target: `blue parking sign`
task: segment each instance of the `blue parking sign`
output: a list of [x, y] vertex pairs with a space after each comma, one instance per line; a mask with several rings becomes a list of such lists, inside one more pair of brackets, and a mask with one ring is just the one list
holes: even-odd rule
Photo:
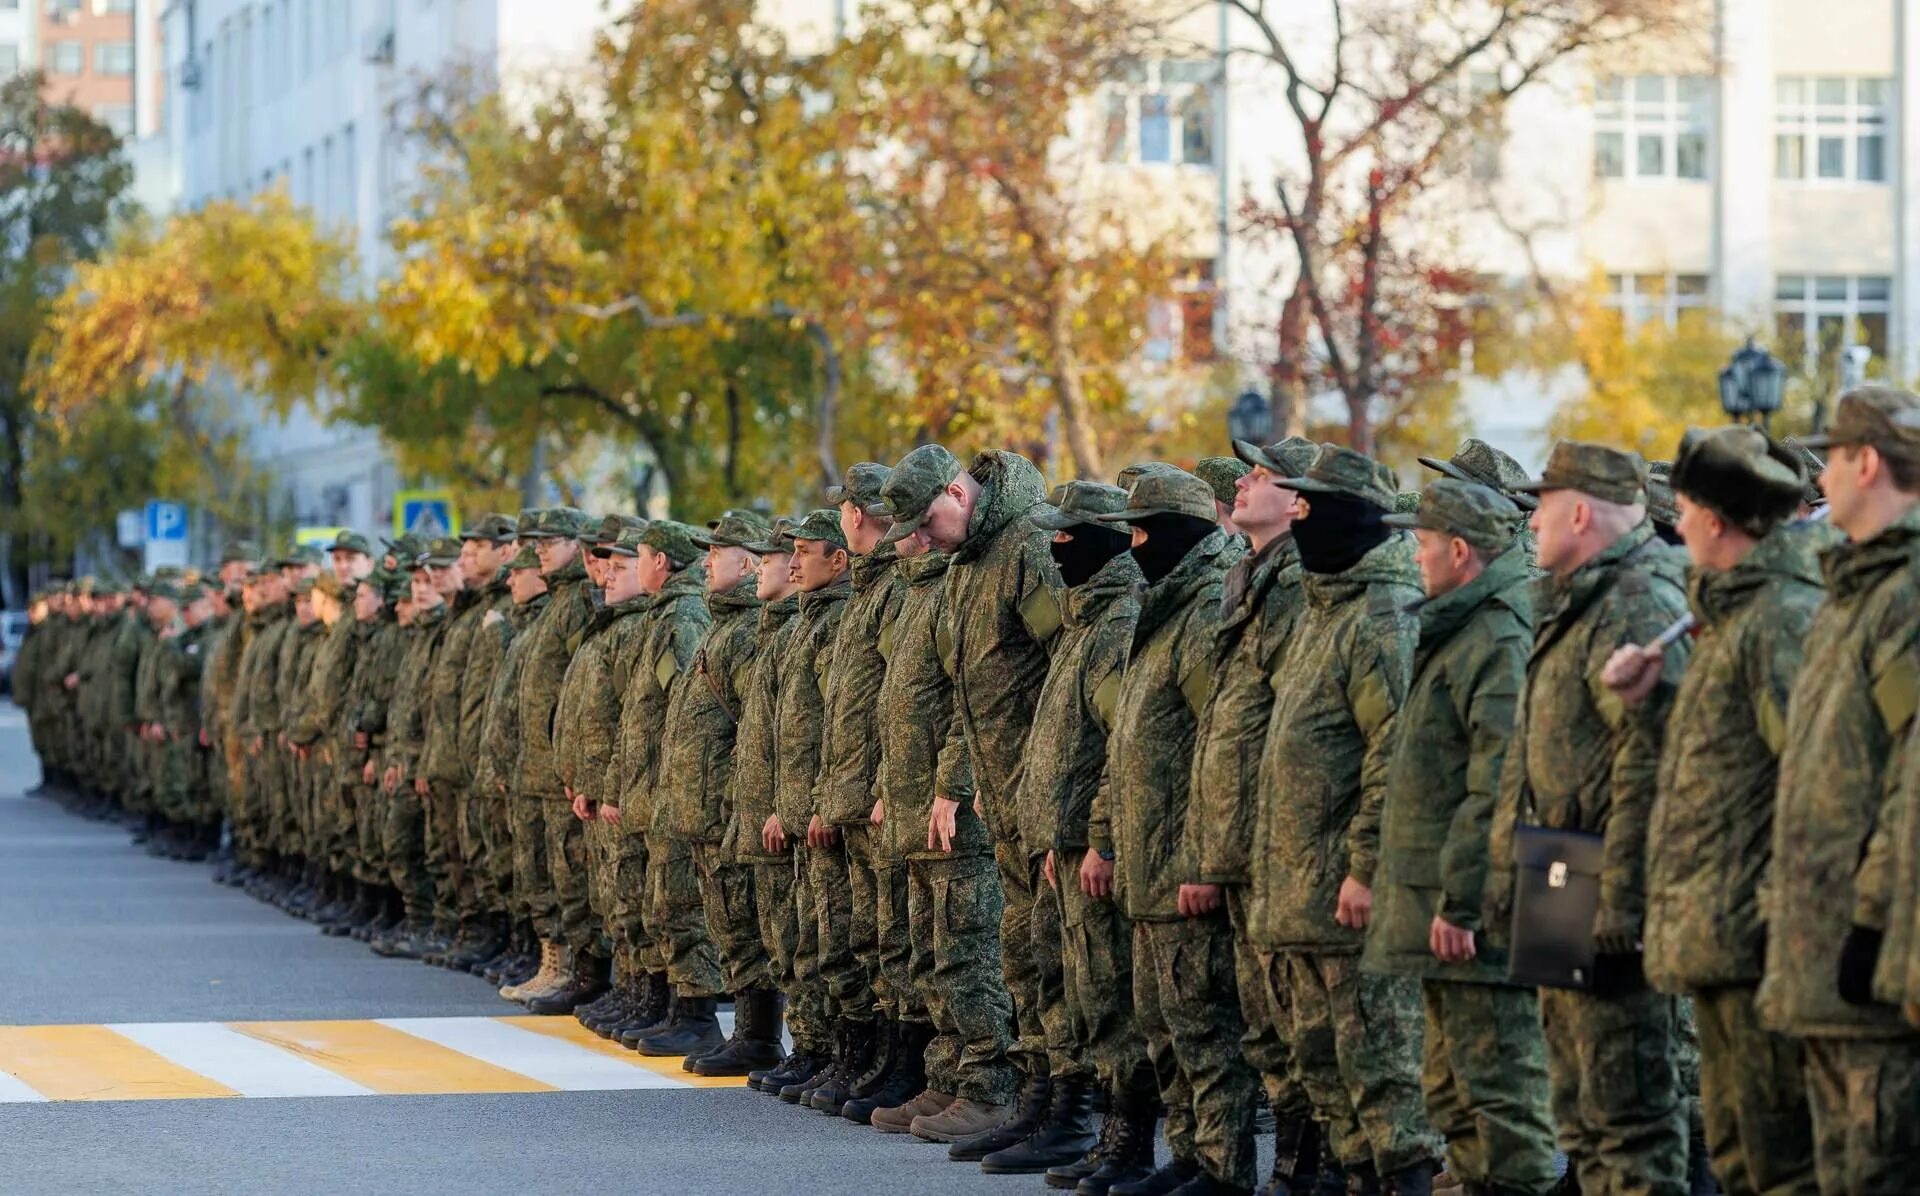
[[148, 542], [183, 542], [187, 540], [189, 528], [188, 511], [185, 504], [158, 500], [149, 500], [145, 507], [145, 537]]

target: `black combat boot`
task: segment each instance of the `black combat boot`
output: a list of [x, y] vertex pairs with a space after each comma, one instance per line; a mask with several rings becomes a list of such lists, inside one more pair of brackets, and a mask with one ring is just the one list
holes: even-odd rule
[[1168, 1196], [1205, 1174], [1197, 1161], [1176, 1158], [1140, 1179], [1114, 1184], [1106, 1189], [1108, 1196]]
[[831, 1062], [830, 1052], [806, 1047], [798, 1047], [779, 1064], [762, 1072], [749, 1073], [749, 1086], [770, 1095], [780, 1096], [789, 1085], [803, 1082]]
[[817, 1069], [780, 1088], [778, 1094], [783, 1101], [793, 1104], [806, 1104], [813, 1091], [828, 1080], [849, 1054], [848, 1036], [850, 1032], [848, 1019], [835, 1019], [830, 1046], [824, 1061]]
[[601, 997], [574, 1010], [574, 1018], [590, 1029], [604, 1021], [615, 1020], [626, 1013], [628, 994], [632, 978], [630, 970], [617, 955], [612, 966], [613, 981], [611, 987]]
[[525, 923], [510, 922], [506, 947], [503, 952], [487, 964], [480, 974], [486, 982], [496, 986], [506, 983], [505, 974], [519, 965], [530, 931]]
[[697, 1052], [702, 1054], [725, 1041], [717, 1019], [717, 999], [711, 996], [675, 998], [673, 1016], [666, 1025], [640, 1038], [634, 1047], [639, 1054], [650, 1057], [684, 1057]]
[[1105, 1196], [1113, 1186], [1142, 1180], [1154, 1171], [1158, 1104], [1157, 1097], [1146, 1088], [1122, 1088], [1115, 1092], [1110, 1120], [1116, 1121], [1104, 1159], [1095, 1171], [1080, 1181], [1075, 1190], [1077, 1196]]
[[1435, 1162], [1423, 1160], [1397, 1171], [1387, 1178], [1381, 1189], [1385, 1196], [1433, 1196], [1433, 1178], [1437, 1168]]
[[948, 1150], [948, 1159], [959, 1162], [979, 1162], [989, 1155], [1021, 1142], [1045, 1120], [1050, 1109], [1051, 1087], [1050, 1078], [1044, 1074], [1029, 1077], [1018, 1097], [1013, 1115], [999, 1127], [953, 1143]]
[[981, 1160], [981, 1171], [990, 1174], [1040, 1174], [1055, 1166], [1073, 1163], [1094, 1148], [1098, 1137], [1093, 1126], [1094, 1084], [1087, 1079], [1057, 1079], [1052, 1081], [1049, 1106], [1045, 1118], [1025, 1137], [1012, 1145], [990, 1153]]
[[877, 1024], [876, 1045], [870, 1063], [851, 1082], [848, 1097], [852, 1099], [864, 1096], [885, 1082], [897, 1065], [899, 1054], [899, 1022], [892, 1019], [884, 1019]]
[[607, 987], [608, 960], [583, 950], [574, 953], [573, 965], [566, 979], [558, 988], [529, 1000], [526, 1006], [529, 1013], [539, 1015], [570, 1014], [574, 1008], [600, 995]]
[[1045, 1174], [1045, 1183], [1049, 1188], [1071, 1191], [1076, 1189], [1080, 1181], [1097, 1172], [1112, 1148], [1115, 1135], [1122, 1121], [1117, 1112], [1109, 1112], [1102, 1117], [1101, 1125], [1095, 1145], [1085, 1154], [1071, 1162], [1049, 1167]]
[[339, 884], [336, 899], [329, 907], [319, 912], [315, 919], [321, 934], [330, 937], [337, 937], [344, 934], [349, 930], [359, 914], [364, 911], [364, 888], [357, 882], [343, 879]]
[[616, 1028], [611, 1037], [626, 1049], [636, 1049], [639, 1040], [669, 1024], [672, 1014], [674, 1000], [668, 975], [663, 972], [646, 973], [650, 989], [647, 1001], [629, 1021]]
[[931, 1022], [896, 1022], [891, 1024], [893, 1038], [891, 1067], [878, 1073], [872, 1083], [854, 1093], [842, 1108], [841, 1116], [857, 1124], [869, 1125], [874, 1111], [902, 1106], [927, 1088], [924, 1052], [936, 1034]]
[[827, 1078], [810, 1092], [806, 1103], [815, 1110], [835, 1117], [839, 1116], [857, 1080], [871, 1065], [877, 1054], [883, 1022], [869, 1018], [846, 1019], [849, 1024], [847, 1040], [848, 1047], [839, 1064]]
[[430, 947], [426, 923], [415, 921], [403, 921], [389, 932], [375, 937], [369, 944], [375, 953], [388, 958], [419, 960]]
[[466, 948], [449, 959], [447, 966], [454, 970], [471, 973], [498, 955], [504, 949], [507, 936], [507, 926], [504, 919], [490, 915], [476, 920], [472, 923], [473, 933]]
[[587, 1027], [603, 1038], [616, 1039], [623, 1030], [638, 1025], [644, 1019], [652, 1021], [648, 1011], [653, 997], [652, 977], [644, 971], [635, 971], [622, 981], [620, 988], [621, 999], [616, 1007], [586, 1022]]
[[1347, 1196], [1387, 1196], [1373, 1164], [1369, 1162], [1357, 1165], [1346, 1169], [1346, 1188]]
[[735, 1029], [728, 1042], [696, 1059], [690, 1069], [696, 1074], [706, 1076], [749, 1076], [757, 1071], [775, 1069], [786, 1057], [781, 1037], [782, 1013], [782, 993], [773, 989], [755, 989], [735, 994]]
[[1275, 1134], [1275, 1150], [1273, 1166], [1268, 1183], [1258, 1190], [1260, 1196], [1313, 1196], [1313, 1190], [1321, 1165], [1322, 1140], [1319, 1124], [1310, 1119], [1288, 1120], [1277, 1123]]

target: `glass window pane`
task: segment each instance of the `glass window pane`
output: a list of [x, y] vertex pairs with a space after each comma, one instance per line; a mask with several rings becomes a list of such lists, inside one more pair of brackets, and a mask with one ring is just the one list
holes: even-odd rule
[[1889, 316], [1884, 313], [1864, 313], [1856, 317], [1853, 343], [1867, 345], [1872, 351], [1875, 357], [1883, 358], [1887, 355]]
[[1891, 280], [1884, 276], [1864, 276], [1855, 280], [1858, 299], [1863, 303], [1883, 303], [1890, 300]]
[[1795, 106], [1804, 104], [1806, 97], [1806, 79], [1795, 77], [1782, 77], [1776, 81], [1776, 103], [1785, 106]]
[[1857, 161], [1856, 178], [1861, 181], [1876, 182], [1886, 182], [1885, 147], [1885, 138], [1883, 134], [1874, 133], [1861, 135], [1857, 140]]
[[1677, 99], [1684, 104], [1700, 104], [1707, 101], [1711, 94], [1710, 80], [1707, 76], [1688, 75], [1677, 77]]
[[1169, 98], [1164, 94], [1155, 93], [1140, 96], [1139, 133], [1140, 161], [1148, 163], [1165, 163], [1171, 161], [1171, 124]]
[[1623, 134], [1616, 132], [1597, 132], [1595, 138], [1595, 173], [1600, 178], [1621, 178], [1624, 174], [1624, 145]]
[[1847, 80], [1843, 78], [1822, 78], [1816, 81], [1815, 92], [1815, 102], [1821, 105], [1845, 105], [1847, 101]]
[[1665, 275], [1659, 274], [1636, 274], [1634, 278], [1634, 288], [1637, 295], [1644, 296], [1656, 296], [1664, 294], [1667, 288], [1667, 280]]
[[1845, 179], [1845, 139], [1837, 137], [1820, 137], [1818, 141], [1818, 177], [1825, 179]]
[[1212, 165], [1214, 160], [1213, 149], [1214, 121], [1210, 92], [1203, 88], [1191, 93], [1182, 104], [1182, 161], [1191, 165]]
[[1705, 133], [1696, 132], [1684, 132], [1677, 135], [1675, 143], [1675, 173], [1678, 178], [1699, 180], [1707, 177], [1707, 154]]
[[1791, 275], [1782, 275], [1777, 277], [1775, 299], [1799, 302], [1805, 300], [1806, 280], [1804, 276]]
[[1110, 91], [1106, 98], [1105, 125], [1103, 135], [1103, 159], [1110, 163], [1126, 162], [1128, 155], [1128, 132], [1129, 104], [1127, 95], [1118, 91]]
[[1626, 284], [1625, 276], [1618, 274], [1607, 274], [1606, 279], [1607, 292], [1610, 297], [1616, 297], [1622, 294]]
[[1806, 351], [1805, 338], [1805, 315], [1798, 313], [1778, 313], [1775, 319], [1775, 350], [1790, 369], [1804, 369]]
[[1884, 107], [1889, 103], [1890, 91], [1890, 81], [1885, 78], [1856, 79], [1856, 103], [1862, 107]]
[[1161, 64], [1161, 78], [1164, 85], [1210, 83], [1215, 78], [1216, 64], [1211, 59], [1169, 60]]
[[1839, 314], [1817, 315], [1814, 331], [1814, 348], [1819, 360], [1823, 362], [1837, 362], [1839, 350], [1845, 345], [1847, 317]]
[[1658, 134], [1641, 134], [1637, 136], [1636, 173], [1641, 178], [1660, 177], [1666, 175], [1665, 160], [1665, 138]]
[[1708, 289], [1708, 279], [1707, 275], [1681, 274], [1674, 279], [1674, 289], [1676, 294], [1684, 298], [1706, 296]]
[[1776, 178], [1786, 180], [1797, 180], [1805, 177], [1804, 138], [1796, 134], [1778, 134], [1776, 138]]
[[1814, 294], [1816, 301], [1845, 301], [1847, 297], [1847, 279], [1843, 276], [1819, 276], [1815, 279]]
[[1668, 77], [1657, 75], [1640, 75], [1634, 79], [1634, 99], [1637, 104], [1660, 104], [1665, 102], [1668, 92]]

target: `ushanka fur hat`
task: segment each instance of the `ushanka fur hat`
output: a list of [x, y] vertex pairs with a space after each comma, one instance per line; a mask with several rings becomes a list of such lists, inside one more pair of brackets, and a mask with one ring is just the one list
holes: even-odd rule
[[1689, 431], [1683, 438], [1671, 472], [1671, 485], [1676, 492], [1712, 510], [1737, 528], [1758, 538], [1795, 513], [1802, 501], [1806, 479], [1804, 467], [1796, 453], [1752, 427], [1733, 426], [1704, 431]]

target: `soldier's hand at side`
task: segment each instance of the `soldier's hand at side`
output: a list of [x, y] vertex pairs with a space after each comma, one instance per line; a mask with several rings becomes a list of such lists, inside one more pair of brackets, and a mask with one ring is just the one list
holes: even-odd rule
[[1043, 875], [1049, 887], [1058, 890], [1058, 886], [1055, 874], [1055, 852], [1050, 849], [1046, 854], [1043, 863]]
[[824, 848], [833, 844], [836, 840], [838, 833], [837, 828], [824, 822], [817, 813], [811, 816], [807, 832], [808, 845], [815, 848]]
[[1910, 1025], [1920, 1029], [1920, 1003], [1910, 1003], [1903, 1006], [1903, 1015]]
[[985, 818], [981, 797], [976, 795], [972, 802], [972, 810], [975, 816], [984, 822]]
[[885, 818], [884, 799], [876, 801], [869, 816], [869, 823], [876, 827], [883, 826]]
[[63, 687], [69, 691], [77, 689], [79, 682], [78, 673], [68, 673], [63, 680]]
[[1436, 914], [1430, 925], [1430, 951], [1442, 963], [1463, 963], [1475, 959], [1477, 952], [1473, 932], [1455, 926]]
[[608, 825], [619, 825], [621, 821], [621, 809], [616, 806], [603, 804], [598, 809], [597, 813], [601, 822]]
[[430, 788], [428, 780], [423, 777], [416, 777], [413, 783], [413, 787], [416, 794], [423, 798], [428, 797], [430, 793]]
[[396, 765], [386, 769], [383, 775], [383, 785], [386, 792], [392, 794], [398, 790], [401, 779], [401, 769]]
[[1655, 646], [1626, 645], [1614, 651], [1603, 669], [1602, 680], [1613, 692], [1629, 705], [1636, 705], [1645, 700], [1660, 681], [1664, 668], [1665, 650]]
[[375, 781], [376, 773], [376, 765], [374, 761], [370, 759], [365, 762], [362, 771], [362, 779], [364, 784], [372, 785]]
[[370, 735], [365, 732], [356, 732], [354, 736], [354, 745], [357, 750], [367, 750], [370, 746]]
[[259, 756], [264, 749], [264, 738], [256, 736], [250, 743], [248, 747], [248, 754], [254, 756]]
[[208, 732], [203, 726], [198, 733], [198, 742], [201, 747], [212, 747], [212, 742]]
[[1079, 879], [1083, 894], [1092, 899], [1107, 899], [1112, 891], [1113, 862], [1090, 850], [1084, 857], [1081, 865]]
[[590, 821], [593, 816], [590, 811], [587, 799], [583, 794], [573, 791], [569, 787], [566, 791], [570, 799], [571, 808], [575, 817], [582, 821]]
[[1364, 930], [1370, 924], [1372, 900], [1370, 887], [1349, 876], [1343, 880], [1339, 891], [1336, 918], [1338, 924], [1349, 929]]
[[960, 804], [943, 796], [936, 796], [930, 813], [927, 849], [950, 853], [957, 834], [957, 811]]
[[770, 854], [784, 852], [787, 847], [788, 837], [777, 815], [770, 815], [763, 826], [761, 834], [763, 849]]
[[1182, 883], [1179, 888], [1177, 900], [1178, 910], [1183, 917], [1194, 918], [1204, 916], [1218, 910], [1221, 900], [1221, 891], [1219, 885]]

